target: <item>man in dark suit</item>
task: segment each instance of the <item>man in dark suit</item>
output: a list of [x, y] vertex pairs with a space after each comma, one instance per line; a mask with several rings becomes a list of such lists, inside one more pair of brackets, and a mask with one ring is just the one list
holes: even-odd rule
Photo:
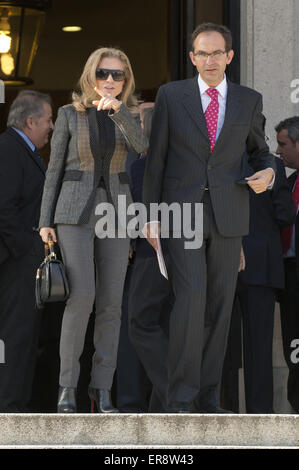
[[[167, 370], [163, 368], [163, 362], [160, 362], [159, 352], [161, 350], [157, 348], [158, 357], [155, 356], [155, 351], [152, 350], [152, 343], [150, 335], [138, 335], [138, 331], [157, 325], [160, 333], [159, 340], [160, 345], [167, 345], [169, 315], [173, 304], [173, 295], [170, 283], [160, 274], [155, 251], [151, 245], [143, 238], [137, 238], [135, 246], [135, 256], [130, 286], [129, 303], [129, 334], [136, 351], [145, 367], [151, 383], [155, 384], [159, 379], [159, 375], [167, 375]], [[134, 202], [140, 202], [142, 197], [142, 192], [144, 172], [145, 168], [146, 156], [141, 156], [141, 158], [132, 164], [131, 171], [131, 189]], [[154, 386], [149, 404], [149, 412], [161, 412], [165, 411], [164, 402], [161, 402]], [[167, 247], [162, 239], [162, 248], [169, 276], [171, 276], [171, 271], [169, 265], [169, 256], [167, 251]], [[156, 365], [154, 368], [148, 368], [146, 359], [149, 355]]]
[[[276, 289], [284, 289], [284, 272], [283, 259], [280, 238], [280, 228], [289, 225], [295, 220], [295, 208], [282, 161], [277, 157], [276, 162], [276, 176], [272, 191], [256, 194], [250, 188], [250, 230], [248, 235], [244, 237], [242, 243], [246, 261], [246, 269], [239, 273], [239, 287], [237, 291], [243, 317], [243, 350], [246, 409], [247, 413], [273, 413], [273, 375], [272, 356], [275, 302]], [[252, 169], [248, 168], [248, 174], [252, 173]]]
[[[165, 411], [154, 390], [152, 393], [152, 385], [139, 359], [138, 355], [142, 358], [148, 346], [143, 336], [140, 341], [134, 337], [135, 321], [144, 316], [138, 312], [146, 312], [147, 319], [151, 318], [152, 322], [156, 321], [162, 325], [162, 332], [166, 336], [169, 315], [172, 299], [171, 286], [167, 280], [160, 275], [155, 250], [143, 237], [132, 241], [133, 254], [127, 273], [122, 309], [122, 319], [118, 355], [118, 364], [116, 372], [117, 380], [117, 388], [118, 410], [128, 412], [144, 411], [157, 412]], [[139, 204], [142, 200], [142, 193], [146, 156], [142, 155], [132, 163], [128, 172], [130, 179], [130, 188], [133, 201]], [[144, 103], [140, 113], [143, 132], [149, 139], [150, 135], [154, 103]], [[134, 346], [130, 340], [131, 328], [133, 332]], [[130, 317], [134, 317], [134, 321], [130, 323]], [[164, 250], [164, 255], [167, 259], [167, 254]]]
[[[275, 164], [264, 139], [261, 95], [255, 91], [226, 81], [225, 69], [232, 59], [231, 33], [226, 27], [212, 24], [204, 24], [197, 27], [192, 36], [192, 50], [189, 55], [199, 74], [192, 79], [166, 84], [160, 88], [156, 100], [151, 137], [144, 180], [143, 199], [149, 210], [151, 203], [178, 203], [181, 208], [187, 202], [195, 210], [191, 217], [191, 225], [195, 239], [197, 232], [203, 232], [203, 242], [201, 247], [196, 249], [186, 248], [185, 242], [190, 240], [190, 223], [176, 224], [175, 230], [185, 232], [178, 237], [175, 231], [168, 241], [175, 297], [175, 304], [170, 316], [168, 352], [159, 346], [159, 333], [153, 328], [151, 333], [153, 347], [156, 355], [166, 362], [168, 377], [165, 386], [165, 377], [161, 377], [158, 384], [154, 384], [169, 412], [188, 412], [194, 408], [202, 412], [218, 413], [223, 411], [219, 406], [219, 387], [240, 258], [241, 237], [248, 233], [249, 209], [247, 184], [236, 184], [243, 176], [242, 171], [242, 157], [246, 149], [249, 156], [249, 162], [256, 172], [247, 181], [249, 186], [258, 193], [266, 190], [273, 181]], [[144, 229], [150, 243], [156, 248], [160, 226], [156, 219], [152, 217]], [[203, 224], [196, 225], [196, 203], [203, 203]], [[148, 368], [155, 367], [153, 361], [148, 360]], [[163, 219], [160, 229], [163, 236]]]
[[[139, 413], [148, 411], [148, 400], [151, 390], [151, 384], [143, 367], [130, 340], [128, 331], [129, 327], [128, 316], [129, 312], [128, 305], [131, 286], [132, 272], [134, 270], [136, 246], [134, 239], [130, 249], [130, 259], [127, 271], [123, 293], [121, 324], [119, 340], [116, 374], [116, 395], [117, 407], [121, 413]], [[140, 159], [138, 154], [129, 153], [127, 158], [126, 171], [130, 178], [130, 186], [133, 202], [141, 201], [143, 172], [139, 170], [140, 165], [138, 164]], [[149, 244], [145, 242], [147, 246], [151, 249]], [[129, 157], [130, 163], [127, 162]]]
[[285, 166], [295, 170], [297, 170], [289, 176], [288, 181], [296, 208], [296, 219], [294, 224], [282, 230], [282, 247], [284, 256], [285, 276], [285, 288], [279, 299], [280, 303], [281, 321], [284, 356], [289, 369], [289, 373], [287, 389], [288, 399], [295, 412], [299, 414], [299, 364], [298, 357], [294, 354], [299, 338], [299, 219], [298, 215], [299, 195], [299, 117], [295, 116], [280, 122], [275, 128], [277, 135], [277, 148], [276, 153], [281, 156]]
[[45, 173], [45, 165], [38, 151], [48, 142], [49, 133], [53, 128], [50, 96], [34, 91], [21, 91], [11, 106], [7, 124], [8, 128], [0, 137], [0, 336], [5, 345], [5, 363], [0, 364], [0, 412], [24, 412], [30, 398], [38, 340], [39, 314], [35, 307], [34, 291], [36, 270], [43, 257], [43, 245], [37, 231]]

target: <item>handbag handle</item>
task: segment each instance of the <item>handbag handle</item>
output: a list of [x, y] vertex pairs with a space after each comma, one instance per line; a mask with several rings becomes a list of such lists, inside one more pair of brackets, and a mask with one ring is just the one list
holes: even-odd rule
[[52, 258], [56, 259], [56, 254], [54, 248], [54, 243], [51, 234], [49, 234], [48, 237], [48, 241], [49, 242], [45, 243], [45, 255], [46, 259], [50, 259]]

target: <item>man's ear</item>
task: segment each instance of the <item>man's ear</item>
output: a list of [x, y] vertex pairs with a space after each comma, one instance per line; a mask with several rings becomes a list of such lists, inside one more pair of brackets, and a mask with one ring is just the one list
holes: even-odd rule
[[234, 51], [231, 49], [232, 50], [228, 51], [227, 56], [227, 65], [230, 64], [234, 56]]
[[196, 66], [196, 64], [194, 56], [193, 51], [190, 51], [189, 54], [190, 59], [194, 66]]
[[30, 129], [32, 128], [34, 121], [33, 117], [32, 116], [28, 116], [26, 119], [26, 127]]

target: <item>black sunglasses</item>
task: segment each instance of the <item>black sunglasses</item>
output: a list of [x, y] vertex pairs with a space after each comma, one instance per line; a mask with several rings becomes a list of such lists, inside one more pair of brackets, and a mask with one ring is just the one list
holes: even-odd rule
[[125, 72], [122, 70], [109, 69], [99, 68], [100, 69], [96, 69], [96, 78], [100, 80], [107, 80], [109, 76], [110, 75], [111, 75], [114, 81], [123, 81], [125, 78]]

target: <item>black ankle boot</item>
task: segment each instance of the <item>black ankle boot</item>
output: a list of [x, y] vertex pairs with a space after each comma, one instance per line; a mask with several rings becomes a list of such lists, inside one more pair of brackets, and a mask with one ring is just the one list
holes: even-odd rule
[[76, 388], [64, 387], [59, 386], [59, 391], [57, 408], [57, 412], [60, 413], [76, 413], [77, 411], [76, 398]]
[[94, 413], [95, 411], [95, 406], [96, 404], [97, 412], [100, 413], [119, 413], [119, 410], [115, 408], [112, 404], [110, 391], [108, 390], [99, 389], [93, 388], [89, 388], [88, 390], [89, 396], [91, 400], [91, 412]]

